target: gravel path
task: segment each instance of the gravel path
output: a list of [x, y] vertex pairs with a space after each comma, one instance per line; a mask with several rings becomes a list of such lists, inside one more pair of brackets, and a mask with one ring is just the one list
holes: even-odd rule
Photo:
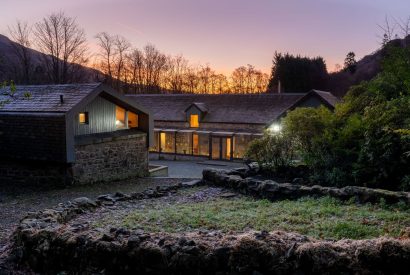
[[160, 178], [143, 178], [131, 180], [114, 182], [110, 183], [90, 185], [74, 186], [68, 187], [63, 189], [47, 190], [30, 187], [16, 189], [9, 186], [0, 186], [0, 252], [19, 221], [27, 212], [40, 210], [56, 206], [61, 202], [65, 202], [78, 197], [84, 197], [95, 198], [100, 195], [105, 194], [114, 193], [118, 191], [125, 193], [138, 192], [161, 185], [165, 185], [179, 182], [187, 180], [182, 179]]

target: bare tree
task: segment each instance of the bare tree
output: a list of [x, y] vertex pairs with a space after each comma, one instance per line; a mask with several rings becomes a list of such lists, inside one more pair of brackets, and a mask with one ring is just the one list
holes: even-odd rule
[[105, 32], [101, 32], [96, 35], [97, 43], [100, 49], [98, 55], [101, 59], [99, 66], [99, 69], [103, 71], [103, 72], [107, 77], [106, 82], [111, 85], [113, 78], [112, 68], [113, 66], [115, 52], [114, 54], [114, 48], [115, 38], [107, 33]]
[[131, 46], [131, 44], [124, 37], [116, 35], [114, 40], [115, 60], [114, 60], [116, 75], [115, 73], [116, 83], [115, 87], [119, 90], [121, 85], [121, 82], [127, 83], [127, 74], [125, 65], [125, 61], [127, 52]]
[[166, 55], [162, 54], [156, 47], [151, 44], [149, 44], [144, 47], [145, 63], [145, 67], [146, 71], [145, 78], [146, 76], [145, 83], [146, 87], [149, 92], [156, 92], [160, 91], [162, 82], [160, 82], [162, 74], [163, 74], [167, 67], [167, 59]]
[[166, 80], [170, 90], [174, 92], [181, 93], [184, 91], [184, 85], [185, 83], [184, 78], [187, 72], [188, 68], [188, 62], [182, 55], [178, 55], [178, 56], [168, 58], [167, 76]]
[[130, 74], [130, 82], [134, 93], [141, 92], [143, 88], [144, 84], [144, 77], [145, 73], [144, 60], [145, 59], [143, 53], [138, 49], [133, 49], [130, 53], [126, 55], [127, 64], [128, 70]]
[[184, 79], [185, 77], [185, 81], [186, 91], [189, 93], [194, 93], [198, 91], [199, 80], [198, 73], [198, 69], [192, 67], [188, 67]]
[[14, 43], [11, 43], [11, 46], [18, 60], [20, 67], [18, 71], [20, 71], [22, 75], [21, 79], [16, 79], [16, 81], [20, 81], [25, 84], [30, 84], [31, 78], [31, 73], [33, 64], [32, 63], [32, 55], [30, 50], [31, 44], [31, 27], [25, 22], [17, 21], [15, 25], [8, 27], [10, 36]]
[[50, 16], [43, 18], [43, 20], [35, 24], [35, 33], [37, 40], [37, 48], [46, 55], [43, 59], [50, 80], [55, 83], [66, 83], [80, 80], [83, 76], [79, 71], [81, 70], [81, 66], [87, 62], [87, 49], [88, 51], [84, 30], [79, 27], [75, 19], [67, 16], [63, 12], [52, 14]]
[[396, 29], [397, 25], [396, 22], [394, 22], [392, 23], [390, 19], [386, 16], [385, 17], [385, 21], [383, 25], [379, 24], [378, 23], [378, 27], [382, 30], [382, 36], [379, 36], [382, 45], [385, 45], [393, 39], [395, 38], [396, 34]]

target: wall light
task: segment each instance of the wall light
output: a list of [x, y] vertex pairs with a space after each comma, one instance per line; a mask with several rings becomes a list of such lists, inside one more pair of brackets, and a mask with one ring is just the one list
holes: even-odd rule
[[270, 125], [268, 128], [269, 131], [274, 133], [278, 133], [280, 132], [282, 128], [280, 124], [275, 124], [277, 123]]

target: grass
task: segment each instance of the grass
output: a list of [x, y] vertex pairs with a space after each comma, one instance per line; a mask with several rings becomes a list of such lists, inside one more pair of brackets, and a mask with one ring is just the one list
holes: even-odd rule
[[[161, 205], [155, 205], [151, 208], [134, 210], [119, 221], [122, 226], [131, 229], [138, 228], [153, 232], [178, 232], [191, 231], [197, 229], [220, 230], [225, 232], [232, 231], [261, 230], [281, 230], [300, 233], [318, 238], [343, 239], [341, 238], [362, 239], [383, 236], [383, 235], [397, 237], [403, 228], [410, 226], [410, 210], [402, 205], [388, 207], [380, 205], [357, 205], [351, 202], [342, 202], [332, 198], [326, 197], [321, 199], [305, 198], [295, 201], [284, 201], [272, 202], [247, 198], [226, 199], [218, 198], [208, 202], [184, 203], [173, 204], [165, 208]], [[99, 221], [100, 225], [108, 221]]]

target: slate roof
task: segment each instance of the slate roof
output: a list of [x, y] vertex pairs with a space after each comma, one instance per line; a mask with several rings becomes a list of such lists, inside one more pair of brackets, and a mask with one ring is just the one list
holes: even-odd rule
[[[90, 84], [77, 84], [55, 85], [38, 85], [16, 86], [16, 92], [12, 97], [6, 94], [10, 93], [10, 87], [0, 89], [0, 103], [5, 101], [7, 102], [0, 107], [0, 112], [36, 112], [59, 113], [66, 113], [85, 98], [89, 94], [102, 84], [100, 83], [92, 83]], [[24, 95], [26, 92], [31, 94], [30, 98], [26, 98]], [[60, 95], [63, 95], [64, 103], [61, 104], [60, 99]]]
[[191, 94], [187, 95], [175, 95], [164, 94], [160, 95], [128, 95], [144, 106], [150, 106], [151, 110], [154, 115], [154, 120], [165, 121], [186, 121], [185, 110], [195, 102], [205, 103], [208, 108], [208, 113], [203, 119], [204, 122], [247, 123], [266, 124], [279, 115], [288, 107], [305, 94], [268, 94], [246, 95], [241, 94], [207, 95], [195, 95]]
[[314, 91], [307, 94], [303, 93], [262, 94], [254, 94], [250, 95], [238, 94], [209, 95], [197, 94], [149, 94], [127, 95], [127, 97], [133, 98], [136, 102], [144, 106], [149, 106], [154, 116], [154, 120], [161, 121], [186, 121], [186, 115], [185, 111], [194, 104], [197, 106], [200, 103], [207, 107], [207, 113], [202, 122], [221, 123], [229, 123], [264, 124], [270, 123], [275, 120], [306, 95], [315, 93], [332, 106], [339, 100], [328, 92]]
[[310, 92], [314, 92], [320, 96], [332, 106], [335, 107], [336, 104], [340, 102], [340, 99], [335, 96], [331, 93], [329, 92], [317, 90], [313, 90]]
[[207, 113], [209, 109], [208, 110], [208, 106], [204, 103], [200, 102], [195, 102], [191, 104], [185, 111], [186, 111], [193, 106], [194, 106], [200, 110], [201, 112], [206, 113]]

